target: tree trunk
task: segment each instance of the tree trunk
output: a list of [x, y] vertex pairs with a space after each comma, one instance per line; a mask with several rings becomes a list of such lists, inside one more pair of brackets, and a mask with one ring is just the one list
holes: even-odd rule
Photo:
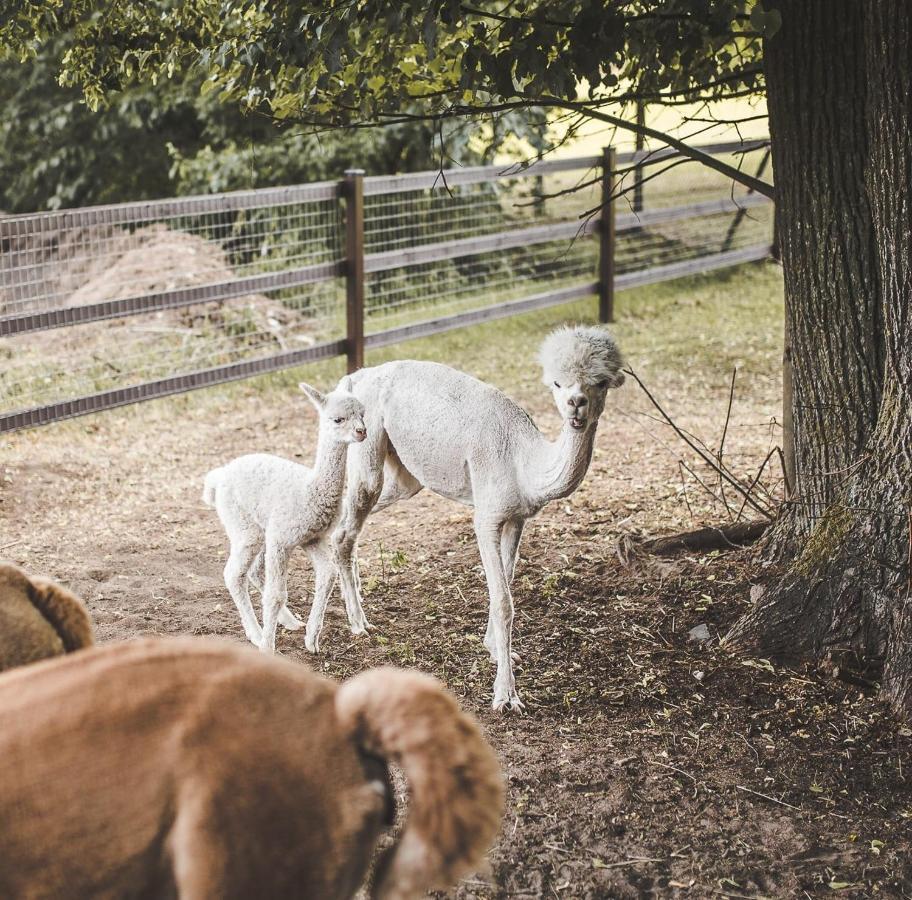
[[870, 159], [866, 136], [865, 103], [867, 84], [863, 39], [863, 5], [855, 0], [792, 0], [776, 4], [783, 17], [782, 27], [764, 48], [771, 139], [776, 172], [777, 229], [785, 278], [786, 310], [785, 365], [791, 377], [793, 447], [790, 454], [791, 497], [776, 537], [787, 551], [807, 536], [837, 495], [845, 470], [854, 463], [874, 428], [880, 395], [882, 356], [878, 277], [870, 207], [865, 191], [864, 173]]
[[[797, 483], [795, 504], [777, 528], [797, 550], [778, 584], [733, 629], [726, 640], [779, 657], [857, 655], [883, 664], [883, 687], [898, 711], [912, 716], [912, 610], [910, 560], [912, 548], [912, 197], [912, 13], [906, 0], [834, 3], [817, 1], [782, 4], [783, 30], [768, 43], [770, 117], [778, 116], [773, 148], [782, 205], [779, 210], [792, 348]], [[780, 55], [786, 47], [803, 71], [836, 70], [841, 96], [826, 95], [835, 85], [814, 84], [820, 93], [796, 85], [807, 72], [793, 72], [789, 86], [782, 83], [788, 62]], [[847, 165], [840, 174], [827, 164], [826, 144], [838, 138], [860, 153], [836, 152]], [[803, 120], [808, 126], [803, 133], [782, 131], [784, 94], [801, 108], [788, 110], [786, 118]], [[845, 183], [835, 184], [820, 176], [819, 165]], [[836, 44], [820, 38], [835, 29], [843, 32]], [[807, 184], [816, 185], [816, 198], [807, 195]], [[783, 166], [776, 141], [785, 145]], [[806, 61], [820, 56], [817, 67]]]

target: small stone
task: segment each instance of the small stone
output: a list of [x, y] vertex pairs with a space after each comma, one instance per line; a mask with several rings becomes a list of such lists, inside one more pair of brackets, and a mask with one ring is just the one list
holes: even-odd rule
[[763, 596], [766, 592], [766, 587], [763, 585], [752, 585], [750, 589], [750, 599], [752, 603], [757, 603]]
[[711, 636], [707, 624], [700, 624], [689, 630], [688, 635], [688, 639], [696, 642], [703, 643], [709, 640]]
[[705, 675], [705, 672], [697, 670], [692, 673], [694, 678], [699, 682], [703, 682], [702, 681]]

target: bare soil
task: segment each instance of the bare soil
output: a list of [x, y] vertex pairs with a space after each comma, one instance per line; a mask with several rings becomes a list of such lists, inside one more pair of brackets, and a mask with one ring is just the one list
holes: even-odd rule
[[[720, 650], [718, 639], [749, 602], [750, 586], [765, 577], [746, 551], [624, 561], [617, 552], [618, 538], [635, 530], [655, 534], [722, 520], [725, 512], [690, 480], [684, 492], [672, 438], [649, 419], [637, 388], [628, 384], [604, 416], [592, 468], [580, 492], [547, 508], [526, 530], [515, 585], [518, 688], [528, 707], [525, 716], [494, 714], [489, 707], [494, 670], [482, 646], [487, 603], [468, 510], [426, 493], [374, 517], [361, 544], [362, 576], [373, 635], [356, 639], [348, 633], [339, 601], [330, 609], [320, 657], [308, 657], [301, 633], [280, 635], [280, 651], [340, 679], [369, 666], [390, 663], [416, 667], [439, 676], [479, 718], [500, 755], [509, 781], [508, 813], [488, 871], [468, 879], [446, 897], [912, 897], [912, 729], [894, 721], [870, 689], [844, 684], [827, 672], [785, 668]], [[199, 500], [204, 472], [238, 454], [260, 450], [311, 459], [315, 418], [291, 392], [250, 388], [209, 393], [14, 436], [0, 443], [0, 555], [59, 579], [86, 597], [103, 642], [150, 634], [218, 634], [244, 639], [222, 577], [226, 543], [216, 518]], [[732, 465], [754, 471], [769, 447], [775, 383], [761, 377], [733, 416], [729, 436]], [[667, 382], [664, 395], [689, 429], [717, 437], [728, 387]], [[548, 431], [557, 425], [548, 396], [531, 381], [518, 392]], [[303, 554], [292, 572], [292, 607], [305, 615], [313, 582]], [[695, 626], [706, 625], [712, 639], [701, 644], [688, 637]]]

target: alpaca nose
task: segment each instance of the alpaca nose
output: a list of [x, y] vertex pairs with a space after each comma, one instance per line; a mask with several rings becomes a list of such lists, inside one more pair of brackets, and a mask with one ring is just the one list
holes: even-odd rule
[[568, 405], [572, 408], [581, 408], [587, 404], [587, 398], [582, 394], [574, 394], [568, 400]]

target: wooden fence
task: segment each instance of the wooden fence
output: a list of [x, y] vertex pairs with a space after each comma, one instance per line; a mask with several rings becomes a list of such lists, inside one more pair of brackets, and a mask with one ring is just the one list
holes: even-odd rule
[[[350, 372], [364, 365], [366, 350], [597, 295], [600, 321], [613, 320], [615, 291], [760, 259], [770, 255], [770, 238], [729, 249], [730, 240], [707, 253], [619, 272], [616, 255], [619, 236], [704, 217], [725, 216], [734, 229], [749, 210], [769, 204], [768, 198], [749, 193], [723, 195], [684, 204], [642, 206], [642, 187], [638, 188], [640, 209], [618, 209], [618, 173], [633, 172], [641, 185], [643, 168], [677, 156], [672, 151], [617, 153], [609, 147], [601, 156], [537, 162], [527, 167], [490, 166], [369, 178], [359, 170], [347, 171], [342, 181], [203, 197], [178, 199], [0, 218], [0, 290], [6, 289], [7, 305], [0, 304], [0, 344], [29, 334], [86, 325], [312, 286], [327, 282], [344, 283], [344, 333], [300, 347], [204, 367], [23, 406], [24, 391], [0, 399], [1, 433], [248, 377], [345, 354]], [[113, 298], [73, 305], [58, 301], [39, 279], [34, 245], [58, 246], [62, 235], [96, 234], [103, 227], [106, 241], [123, 229], [134, 233], [141, 223], [180, 222], [205, 215], [241, 215], [268, 208], [330, 210], [320, 226], [329, 237], [308, 256], [294, 254], [294, 261], [307, 260], [307, 264], [141, 293], [132, 293], [128, 284]], [[423, 195], [515, 179], [537, 179], [575, 171], [595, 172], [601, 209], [589, 218], [547, 222], [435, 240], [433, 233], [411, 238], [408, 245], [368, 252], [365, 236], [365, 208], [377, 198]], [[548, 285], [546, 289], [475, 308], [372, 330], [366, 302], [366, 285], [381, 272], [408, 271], [419, 281], [424, 267], [544, 245], [594, 239], [597, 245], [597, 263], [591, 277]], [[767, 142], [710, 145], [702, 149], [715, 155], [761, 151]], [[341, 203], [339, 222], [344, 234], [333, 236], [332, 205]], [[381, 235], [384, 222], [379, 213], [371, 227]]]

